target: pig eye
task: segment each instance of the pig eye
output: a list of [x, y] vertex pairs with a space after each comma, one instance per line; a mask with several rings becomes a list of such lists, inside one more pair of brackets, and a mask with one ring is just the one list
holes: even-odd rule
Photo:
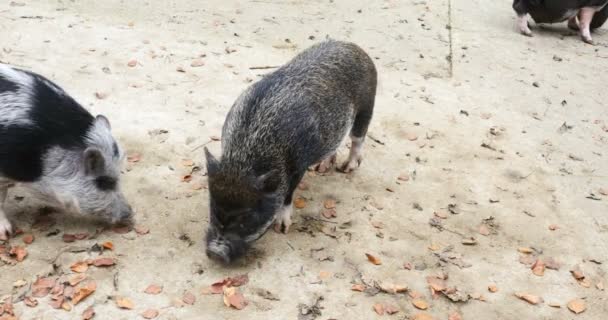
[[116, 189], [117, 182], [116, 179], [108, 176], [100, 176], [95, 179], [95, 185], [96, 185], [98, 189], [105, 191], [111, 191]]

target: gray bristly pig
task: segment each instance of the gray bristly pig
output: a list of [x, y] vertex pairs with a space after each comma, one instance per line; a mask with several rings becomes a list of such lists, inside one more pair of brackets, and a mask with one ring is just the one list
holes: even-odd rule
[[585, 43], [594, 44], [591, 35], [591, 30], [601, 27], [608, 18], [608, 0], [513, 0], [513, 8], [517, 14], [518, 27], [521, 33], [527, 36], [533, 36], [528, 24], [528, 13], [533, 18], [536, 23], [553, 23], [562, 22], [568, 20], [568, 28], [579, 31], [582, 39]]
[[18, 184], [31, 190], [33, 195], [47, 202], [49, 206], [62, 210], [80, 214], [96, 216], [112, 222], [129, 222], [133, 212], [119, 189], [120, 165], [123, 154], [112, 135], [109, 121], [103, 116], [94, 117], [57, 85], [37, 74], [0, 64], [0, 239], [5, 240], [11, 233], [12, 228], [2, 208], [7, 195], [8, 188]]
[[305, 50], [288, 63], [251, 86], [237, 99], [227, 116], [222, 131], [222, 155], [219, 161], [205, 149], [209, 181], [210, 203], [210, 223], [206, 237], [208, 257], [228, 263], [243, 255], [252, 242], [260, 238], [274, 222], [276, 230], [286, 233], [291, 223], [292, 199], [294, 191], [309, 166], [320, 162], [318, 169], [324, 171], [334, 162], [337, 148], [349, 133], [352, 141], [349, 157], [341, 167], [342, 171], [349, 172], [357, 168], [362, 160], [362, 147], [373, 112], [376, 91], [377, 75], [373, 60], [356, 44], [336, 41], [325, 41]]

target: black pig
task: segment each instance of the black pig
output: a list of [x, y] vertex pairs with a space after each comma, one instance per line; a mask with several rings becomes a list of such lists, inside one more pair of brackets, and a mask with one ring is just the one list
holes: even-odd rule
[[337, 149], [346, 136], [350, 133], [352, 144], [348, 158], [341, 167], [342, 171], [349, 172], [357, 168], [362, 160], [361, 150], [372, 115], [376, 93], [377, 75], [373, 60], [356, 44], [337, 41], [324, 41], [302, 52], [285, 65], [251, 86], [237, 99], [227, 116], [222, 131], [222, 155], [219, 161], [205, 149], [209, 181], [210, 203], [210, 223], [207, 234], [207, 255], [211, 258], [228, 263], [243, 255], [251, 243], [261, 237], [274, 222], [277, 230], [286, 233], [291, 223], [292, 197], [295, 189], [309, 166], [321, 162], [318, 170], [326, 170], [333, 163]]
[[528, 24], [527, 13], [533, 18], [536, 23], [556, 23], [568, 20], [568, 25], [570, 29], [578, 30], [583, 41], [587, 43], [592, 44], [591, 30], [596, 29], [602, 26], [608, 17], [608, 0], [514, 0], [513, 7], [518, 17], [518, 27], [521, 33], [527, 36], [533, 36]]

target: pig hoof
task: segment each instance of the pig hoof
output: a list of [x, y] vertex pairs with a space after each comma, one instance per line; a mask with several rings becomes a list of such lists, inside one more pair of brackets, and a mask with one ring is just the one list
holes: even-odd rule
[[587, 37], [582, 37], [582, 40], [586, 43], [592, 45], [594, 45], [595, 44], [593, 40], [591, 39], [593, 38]]
[[315, 170], [319, 173], [326, 173], [332, 168], [336, 161], [336, 154], [334, 154], [330, 156], [321, 161], [315, 168]]
[[2, 218], [1, 220], [0, 218], [0, 240], [6, 241], [12, 233], [12, 228], [11, 224], [6, 218]]
[[359, 167], [362, 161], [362, 158], [356, 158], [354, 159], [350, 159], [344, 163], [341, 167], [341, 171], [344, 173], [348, 173], [352, 172]]
[[275, 221], [274, 228], [275, 232], [280, 233], [286, 234], [290, 231], [289, 230], [291, 223], [291, 221], [277, 221], [276, 223]]
[[533, 32], [532, 34], [531, 30], [527, 29], [528, 30], [522, 30], [520, 31], [522, 35], [529, 37], [533, 37]]
[[291, 204], [287, 206], [283, 207], [279, 213], [277, 215], [275, 219], [274, 226], [274, 230], [278, 233], [282, 233], [287, 234], [289, 231], [290, 226], [292, 223], [291, 218], [292, 208]]

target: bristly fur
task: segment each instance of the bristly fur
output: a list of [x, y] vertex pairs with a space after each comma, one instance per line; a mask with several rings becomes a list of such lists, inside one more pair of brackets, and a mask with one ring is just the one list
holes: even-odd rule
[[[337, 41], [324, 41], [302, 52], [285, 65], [248, 88], [235, 102], [228, 114], [222, 130], [222, 155], [219, 161], [207, 152], [209, 179], [211, 225], [207, 240], [215, 248], [225, 248], [223, 253], [218, 249], [211, 253], [215, 256], [224, 256], [222, 260], [231, 261], [235, 256], [231, 250], [234, 246], [217, 244], [228, 238], [236, 238], [250, 242], [263, 234], [278, 213], [283, 207], [291, 205], [293, 192], [308, 167], [335, 153], [345, 136], [350, 133], [353, 138], [362, 143], [372, 116], [376, 90], [377, 75], [373, 62], [365, 52], [355, 44]], [[360, 151], [350, 159], [349, 170], [360, 161]]]
[[[18, 183], [30, 188], [36, 194], [62, 209], [99, 216], [112, 221], [130, 217], [131, 209], [119, 189], [118, 185], [122, 152], [112, 136], [109, 121], [103, 116], [94, 117], [57, 85], [40, 75], [0, 64], [0, 195], [4, 195], [9, 184]], [[10, 225], [2, 212], [3, 196], [0, 199], [0, 238], [10, 231]]]

